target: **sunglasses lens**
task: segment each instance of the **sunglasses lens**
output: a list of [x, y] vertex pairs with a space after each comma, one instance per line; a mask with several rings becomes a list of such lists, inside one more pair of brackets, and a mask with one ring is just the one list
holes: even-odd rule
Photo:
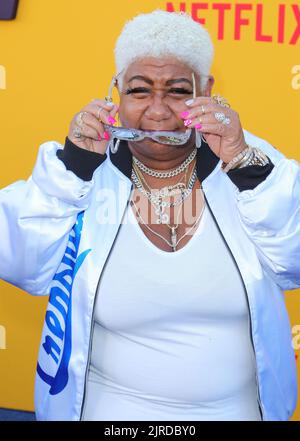
[[113, 137], [123, 140], [128, 141], [136, 141], [140, 139], [140, 135], [138, 134], [133, 130], [126, 129], [120, 128], [114, 128], [110, 130], [112, 134]]
[[153, 139], [160, 143], [164, 144], [173, 145], [181, 145], [186, 144], [186, 143], [190, 137], [190, 131], [184, 133], [168, 135], [159, 135], [153, 136]]
[[182, 141], [182, 139], [179, 139], [175, 137], [169, 136], [156, 136], [158, 137], [154, 137], [154, 141], [155, 140], [160, 143], [164, 144], [177, 145], [183, 144], [187, 141]]
[[111, 133], [112, 137], [118, 139], [126, 141], [138, 141], [142, 140], [146, 137], [148, 137], [159, 143], [163, 144], [172, 145], [185, 145], [189, 138], [190, 138], [191, 130], [187, 130], [185, 133], [179, 132], [164, 132], [158, 133], [144, 132], [139, 130], [126, 128], [122, 127], [115, 127], [104, 124], [104, 127]]

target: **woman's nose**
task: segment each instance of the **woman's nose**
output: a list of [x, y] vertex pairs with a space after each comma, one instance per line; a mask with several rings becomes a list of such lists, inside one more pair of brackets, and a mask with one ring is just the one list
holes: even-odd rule
[[154, 96], [145, 113], [145, 116], [150, 119], [157, 121], [159, 121], [163, 119], [167, 119], [171, 116], [171, 112], [169, 107], [164, 100], [164, 97], [156, 96]]

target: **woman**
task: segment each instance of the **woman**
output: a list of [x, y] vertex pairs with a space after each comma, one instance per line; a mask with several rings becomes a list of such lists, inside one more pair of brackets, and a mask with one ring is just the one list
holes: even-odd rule
[[[297, 396], [296, 369], [289, 321], [282, 290], [300, 288], [300, 180], [299, 163], [286, 158], [268, 143], [242, 129], [238, 114], [220, 97], [211, 97], [213, 78], [210, 74], [213, 49], [209, 34], [187, 15], [156, 11], [135, 18], [125, 26], [116, 44], [117, 75], [113, 78], [120, 95], [120, 106], [113, 104], [110, 99], [95, 99], [73, 117], [64, 148], [57, 142], [42, 144], [31, 178], [2, 190], [1, 203], [5, 242], [1, 250], [1, 274], [3, 278], [35, 295], [50, 295], [42, 338], [36, 377], [36, 414], [41, 420], [288, 420], [295, 409]], [[118, 114], [122, 130], [114, 126]]]

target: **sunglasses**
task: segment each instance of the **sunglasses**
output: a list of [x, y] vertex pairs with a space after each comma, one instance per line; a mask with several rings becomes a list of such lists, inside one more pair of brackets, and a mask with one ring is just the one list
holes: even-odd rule
[[150, 138], [155, 141], [161, 144], [174, 145], [182, 145], [186, 144], [190, 137], [193, 130], [188, 129], [184, 132], [168, 131], [147, 131], [130, 128], [120, 127], [116, 127], [109, 125], [103, 124], [105, 130], [109, 132], [112, 138], [127, 141], [140, 141], [146, 138]]
[[[188, 129], [184, 132], [174, 131], [146, 131], [132, 128], [118, 127], [110, 126], [112, 125], [103, 124], [105, 130], [109, 132], [111, 136], [112, 141], [115, 139], [127, 141], [140, 141], [146, 138], [149, 138], [161, 144], [172, 145], [176, 146], [186, 144], [190, 138], [193, 129]], [[114, 76], [111, 83], [109, 88], [109, 92], [105, 99], [108, 102], [112, 102], [112, 88], [116, 85], [118, 76], [121, 74], [119, 73], [118, 75]], [[195, 77], [193, 72], [192, 76], [193, 84], [193, 98], [197, 97], [196, 96]]]

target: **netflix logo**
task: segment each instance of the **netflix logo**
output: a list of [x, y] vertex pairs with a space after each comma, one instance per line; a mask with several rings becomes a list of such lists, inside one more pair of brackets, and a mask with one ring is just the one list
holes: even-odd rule
[[[230, 32], [233, 40], [241, 40], [243, 35], [243, 30], [250, 29], [253, 35], [254, 40], [258, 42], [295, 45], [300, 42], [300, 6], [298, 3], [287, 5], [283, 3], [276, 6], [264, 3], [253, 4], [249, 2], [245, 3], [234, 3], [229, 1], [220, 3], [210, 2], [194, 2], [187, 4], [187, 2], [166, 2], [166, 10], [169, 12], [178, 12], [180, 11], [189, 13], [195, 21], [205, 26], [207, 19], [215, 21], [218, 40], [224, 40], [226, 32]], [[229, 18], [233, 18], [230, 22], [231, 24], [233, 20], [233, 29], [227, 30], [228, 26]], [[270, 12], [272, 12], [272, 18], [270, 21]], [[266, 30], [266, 24], [267, 20], [268, 30]]]
[[18, 4], [19, 0], [0, 0], [0, 20], [11, 20], [15, 18], [16, 16]]

